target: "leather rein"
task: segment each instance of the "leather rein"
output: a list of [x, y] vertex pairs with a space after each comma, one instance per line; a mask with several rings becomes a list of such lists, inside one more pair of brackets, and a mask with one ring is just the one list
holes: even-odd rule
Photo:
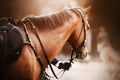
[[48, 57], [44, 47], [40, 38], [38, 35], [37, 30], [36, 32], [36, 28], [29, 18], [27, 18], [23, 21], [22, 22], [26, 36], [27, 36], [27, 40], [29, 41], [25, 42], [25, 45], [29, 45], [32, 49], [36, 57], [36, 58], [40, 65], [42, 70], [42, 74], [44, 78], [46, 74], [45, 72], [45, 68], [41, 60], [39, 55], [38, 54], [38, 53], [34, 47], [30, 38], [29, 33], [27, 27], [25, 23], [28, 22], [29, 22], [33, 30], [33, 31], [37, 38], [42, 49], [43, 54], [52, 72], [55, 77], [55, 78], [59, 79], [58, 78], [54, 71], [50, 61]]

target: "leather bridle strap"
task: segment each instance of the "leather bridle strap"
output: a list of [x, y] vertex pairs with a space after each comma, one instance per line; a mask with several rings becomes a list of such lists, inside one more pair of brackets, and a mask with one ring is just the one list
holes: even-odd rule
[[[82, 26], [81, 30], [79, 34], [79, 36], [77, 40], [78, 42], [80, 40], [82, 33], [83, 29], [84, 31], [84, 39], [82, 43], [76, 48], [72, 43], [70, 43], [73, 49], [72, 48], [72, 52], [70, 61], [71, 63], [74, 59], [75, 58], [79, 57], [82, 53], [82, 49], [81, 51], [80, 49], [85, 46], [86, 37], [86, 33], [87, 29], [86, 31], [86, 27], [85, 23], [86, 25], [84, 18], [84, 17], [80, 8], [77, 8], [79, 12], [82, 19]], [[76, 57], [73, 57], [74, 52], [76, 52], [76, 55]], [[77, 53], [81, 53], [79, 54], [77, 54]], [[73, 10], [73, 12], [74, 12], [74, 11]]]
[[[79, 12], [82, 19], [82, 27], [80, 31], [79, 36], [76, 42], [78, 42], [80, 39], [82, 34], [83, 28], [84, 30], [84, 39], [82, 43], [76, 48], [70, 41], [70, 43], [73, 48], [74, 52], [75, 51], [79, 50], [82, 46], [84, 46], [86, 38], [86, 31], [85, 26], [86, 28], [84, 17], [80, 8], [77, 8]], [[73, 9], [72, 11], [74, 12]]]
[[48, 57], [44, 47], [40, 38], [38, 35], [38, 34], [34, 25], [29, 18], [26, 18], [26, 21], [30, 22], [30, 23], [32, 27], [33, 31], [35, 34], [39, 42], [39, 43], [41, 46], [44, 56], [52, 72], [54, 76], [58, 79], [58, 78], [54, 71], [50, 61]]
[[84, 17], [80, 8], [78, 8], [80, 14], [82, 19], [82, 26], [83, 26], [81, 30], [80, 35], [78, 41], [79, 41], [83, 28], [84, 28], [84, 40], [82, 44], [78, 46], [80, 47], [76, 48], [79, 49], [83, 46], [84, 46], [86, 38], [86, 27]]

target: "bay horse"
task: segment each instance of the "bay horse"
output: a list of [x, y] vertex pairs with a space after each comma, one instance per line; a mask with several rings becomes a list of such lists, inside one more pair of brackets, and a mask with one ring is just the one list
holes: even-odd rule
[[[21, 54], [18, 59], [13, 62], [9, 64], [5, 67], [4, 80], [44, 80], [46, 79], [41, 79], [41, 76], [44, 70], [48, 65], [55, 57], [60, 51], [62, 49], [66, 42], [69, 42], [72, 46], [79, 58], [79, 53], [85, 42], [86, 30], [90, 28], [89, 23], [88, 25], [87, 20], [85, 20], [84, 16], [80, 9], [81, 8], [72, 8], [70, 9], [65, 9], [49, 15], [36, 17], [36, 16], [27, 17], [23, 18], [20, 22], [19, 20], [16, 25], [17, 25], [20, 30], [22, 34], [24, 45], [23, 43]], [[48, 59], [45, 58], [48, 57]]]

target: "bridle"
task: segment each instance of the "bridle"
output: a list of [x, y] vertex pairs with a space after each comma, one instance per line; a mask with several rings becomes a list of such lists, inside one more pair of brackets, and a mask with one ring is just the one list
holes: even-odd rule
[[[40, 38], [38, 35], [38, 31], [37, 33], [36, 28], [32, 22], [29, 18], [24, 18], [26, 19], [22, 20], [22, 24], [24, 29], [24, 31], [27, 37], [27, 42], [24, 42], [24, 45], [29, 45], [33, 51], [36, 57], [37, 61], [38, 61], [40, 66], [41, 66], [42, 72], [41, 74], [43, 74], [40, 76], [44, 78], [42, 79], [41, 80], [48, 79], [46, 77], [47, 75], [45, 71], [45, 68], [37, 51], [34, 47], [30, 37], [30, 35], [27, 28], [26, 23], [27, 22], [29, 22], [33, 31], [33, 32], [36, 36], [38, 40], [42, 50], [42, 52], [51, 70], [54, 76], [54, 77], [58, 79], [58, 77], [55, 73], [52, 66], [50, 61], [48, 57], [44, 47]], [[82, 55], [82, 51], [80, 49], [84, 46], [86, 38], [86, 34], [85, 23], [83, 15], [82, 16], [81, 12], [78, 12], [81, 14], [82, 20], [82, 24], [83, 22], [82, 26], [83, 26], [80, 32], [78, 40], [78, 42], [81, 36], [82, 31], [84, 30], [84, 35], [85, 33], [84, 39], [82, 43], [83, 44], [80, 44], [78, 48], [77, 48], [71, 44], [73, 48], [72, 51], [71, 57], [69, 61], [70, 62], [60, 63], [58, 67], [59, 69], [63, 69], [64, 71], [69, 70], [70, 66], [71, 68], [71, 64], [72, 64], [74, 59], [80, 57]], [[73, 56], [74, 52], [76, 52], [76, 56], [74, 58]]]
[[[76, 8], [79, 10], [80, 15], [82, 19], [82, 26], [81, 30], [79, 34], [79, 36], [76, 42], [78, 42], [80, 40], [82, 33], [83, 29], [84, 31], [84, 37], [83, 41], [77, 48], [72, 44], [71, 39], [68, 41], [71, 45], [72, 46], [72, 50], [71, 59], [70, 58], [71, 62], [72, 62], [74, 58], [82, 59], [86, 57], [87, 55], [88, 54], [84, 55], [83, 52], [84, 48], [85, 50], [86, 44], [86, 36], [87, 28], [86, 30], [87, 26], [84, 24], [86, 24], [85, 21], [85, 19], [80, 8]], [[73, 54], [76, 53], [76, 55], [73, 59]]]

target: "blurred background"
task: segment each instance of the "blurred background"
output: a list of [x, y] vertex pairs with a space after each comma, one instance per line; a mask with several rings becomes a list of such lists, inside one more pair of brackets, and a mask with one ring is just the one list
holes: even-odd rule
[[[83, 60], [76, 60], [71, 69], [64, 74], [60, 79], [61, 80], [106, 80], [120, 80], [120, 35], [120, 10], [120, 0], [70, 0], [71, 7], [80, 7], [85, 13], [88, 18], [89, 23], [91, 27], [91, 30], [87, 32], [87, 44], [89, 52], [87, 57]], [[50, 13], [52, 13], [56, 11], [61, 10], [68, 7], [68, 4], [69, 0], [0, 0], [0, 17], [12, 17], [19, 20], [26, 16], [34, 15], [35, 16], [46, 15]], [[61, 54], [57, 56], [59, 59], [64, 60], [69, 59], [70, 54], [71, 50], [70, 46], [67, 44], [66, 44], [60, 53]]]

